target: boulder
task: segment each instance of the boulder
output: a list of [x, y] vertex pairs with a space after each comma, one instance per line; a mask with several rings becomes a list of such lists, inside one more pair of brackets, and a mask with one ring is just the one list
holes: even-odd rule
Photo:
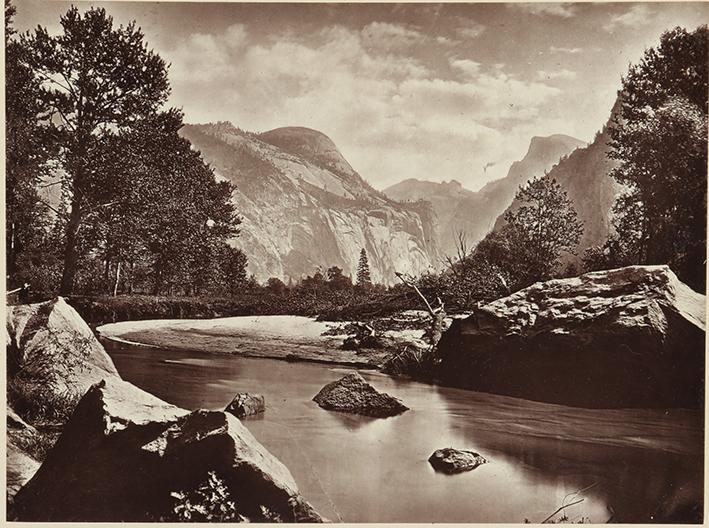
[[20, 373], [37, 378], [46, 378], [47, 385], [59, 395], [66, 396], [72, 394], [78, 397], [84, 394], [90, 386], [107, 377], [119, 377], [113, 362], [84, 320], [79, 315], [61, 296], [53, 300], [40, 303], [12, 306], [8, 307], [6, 320], [7, 344], [8, 376], [12, 377]]
[[111, 379], [93, 386], [80, 401], [57, 443], [35, 475], [15, 496], [15, 507], [19, 520], [77, 522], [155, 521], [169, 516], [175, 500], [171, 493], [195, 488], [207, 479], [209, 472], [215, 472], [226, 485], [239, 513], [252, 520], [264, 520], [263, 506], [286, 522], [314, 522], [323, 520], [302, 497], [288, 469], [264, 448], [236, 418], [228, 413], [202, 410], [190, 412], [168, 404], [124, 381]]
[[535, 284], [514, 294], [483, 306], [468, 318], [456, 321], [444, 335], [438, 347], [439, 363], [436, 376], [445, 383], [476, 390], [562, 404], [587, 407], [699, 407], [703, 401], [705, 341], [705, 296], [695, 292], [681, 282], [667, 266], [633, 266], [589, 273], [573, 278], [552, 280]]
[[429, 458], [428, 461], [435, 470], [450, 474], [463, 472], [472, 470], [482, 464], [487, 463], [487, 460], [479, 454], [472, 451], [463, 450], [459, 450], [452, 448], [437, 449]]
[[385, 393], [380, 393], [370, 384], [365, 381], [359, 373], [353, 372], [334, 382], [325, 385], [313, 399], [321, 408], [375, 417], [391, 417], [402, 413], [409, 409], [400, 400]]
[[246, 416], [254, 415], [265, 412], [265, 399], [263, 395], [246, 393], [237, 393], [230, 404], [225, 408], [225, 412], [229, 412], [238, 418], [242, 418]]
[[[61, 404], [62, 397], [71, 403], [71, 411], [58, 440], [46, 438], [22, 418], [26, 416], [19, 407], [7, 411], [8, 493], [10, 512], [11, 518], [22, 521], [152, 521], [170, 518], [175, 499], [171, 492], [189, 492], [204, 483], [212, 471], [225, 483], [240, 514], [252, 520], [280, 518], [285, 521], [323, 521], [317, 512], [302, 498], [288, 469], [264, 448], [234, 416], [224, 412], [188, 411], [169, 404], [122, 380], [111, 360], [84, 321], [62, 298], [49, 302], [9, 307], [7, 318], [8, 387], [14, 384], [14, 399], [24, 404], [32, 393], [21, 393], [17, 390], [40, 386], [57, 395], [46, 402]], [[53, 444], [41, 466], [30, 454]]]

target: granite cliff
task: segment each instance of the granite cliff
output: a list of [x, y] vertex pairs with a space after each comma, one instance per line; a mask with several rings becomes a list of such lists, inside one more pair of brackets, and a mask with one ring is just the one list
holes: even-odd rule
[[395, 271], [419, 274], [438, 262], [433, 215], [429, 207], [419, 204], [399, 204], [369, 186], [349, 164], [329, 138], [318, 131], [300, 127], [281, 128], [260, 134], [245, 132], [228, 123], [185, 126], [181, 132], [214, 168], [219, 177], [229, 180], [237, 186], [234, 199], [242, 219], [241, 235], [232, 242], [249, 255], [249, 270], [260, 282], [275, 276], [287, 282], [333, 265], [354, 277], [361, 247], [367, 250], [373, 282], [395, 283]]

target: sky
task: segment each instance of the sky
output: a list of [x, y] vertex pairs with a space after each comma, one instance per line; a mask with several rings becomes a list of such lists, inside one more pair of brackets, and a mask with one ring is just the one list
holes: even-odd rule
[[[678, 25], [690, 29], [709, 22], [709, 3], [613, 3], [323, 4], [123, 2], [74, 2], [81, 10], [100, 5], [121, 25], [136, 19], [150, 47], [170, 63], [171, 105], [184, 109], [186, 123], [228, 121], [245, 130], [260, 132], [283, 126], [306, 126], [329, 135], [350, 163], [373, 187], [381, 189], [408, 178], [436, 181], [457, 180], [474, 191], [488, 181], [505, 176], [512, 162], [524, 157], [532, 137], [563, 133], [588, 142], [607, 120], [624, 72], [641, 58], [644, 50], [657, 44], [662, 32]], [[16, 29], [23, 31], [42, 25], [52, 32], [60, 31], [59, 17], [71, 5], [68, 1], [17, 0]]]

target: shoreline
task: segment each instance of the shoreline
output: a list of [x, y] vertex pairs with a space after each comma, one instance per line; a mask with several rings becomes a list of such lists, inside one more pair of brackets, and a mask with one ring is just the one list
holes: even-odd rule
[[124, 321], [98, 326], [94, 330], [100, 340], [123, 346], [181, 350], [196, 353], [207, 353], [244, 357], [307, 362], [343, 366], [367, 370], [379, 370], [384, 361], [391, 353], [385, 349], [377, 350], [342, 350], [341, 345], [346, 334], [323, 334], [338, 325], [334, 323], [325, 323], [303, 316], [239, 316], [227, 318]]

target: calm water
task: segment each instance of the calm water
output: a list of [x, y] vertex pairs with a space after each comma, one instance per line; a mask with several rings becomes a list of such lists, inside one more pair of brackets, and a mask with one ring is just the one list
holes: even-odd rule
[[[693, 411], [584, 410], [398, 380], [373, 372], [360, 372], [379, 389], [401, 398], [411, 410], [396, 418], [372, 419], [322, 410], [310, 400], [324, 384], [339, 378], [348, 370], [320, 365], [112, 345], [108, 348], [122, 377], [165, 400], [185, 408], [223, 409], [237, 391], [258, 392], [266, 396], [267, 412], [261, 417], [243, 421], [256, 437], [291, 470], [304, 496], [324, 515], [336, 522], [504, 522], [541, 521], [560, 506], [566, 495], [591, 486], [579, 495], [585, 501], [564, 511], [572, 518], [588, 517], [593, 523], [605, 522], [613, 513], [615, 521], [638, 522], [683, 518], [703, 497], [703, 415]], [[434, 472], [426, 460], [435, 449], [449, 446], [478, 451], [491, 462], [471, 472], [450, 476]]]

